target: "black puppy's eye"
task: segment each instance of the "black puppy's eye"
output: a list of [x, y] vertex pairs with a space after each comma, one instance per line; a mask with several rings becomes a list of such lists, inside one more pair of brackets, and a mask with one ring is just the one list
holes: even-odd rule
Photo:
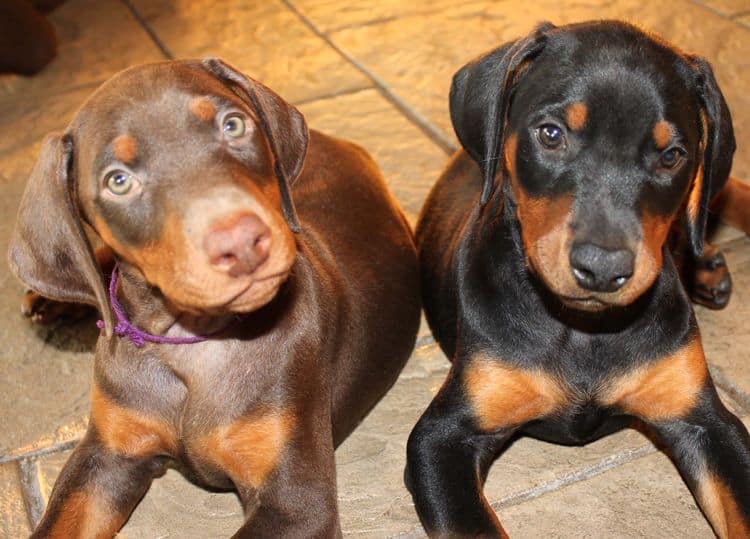
[[233, 138], [237, 138], [241, 137], [245, 134], [246, 128], [244, 120], [238, 114], [234, 114], [226, 117], [223, 122], [223, 130], [225, 134]]
[[128, 172], [120, 170], [113, 170], [106, 175], [104, 182], [107, 189], [112, 193], [116, 195], [125, 195], [133, 189], [134, 181], [133, 176]]
[[549, 149], [560, 149], [564, 144], [565, 138], [562, 129], [552, 124], [548, 124], [542, 126], [537, 129], [537, 136], [542, 145]]
[[684, 152], [681, 148], [673, 147], [666, 150], [661, 154], [659, 162], [660, 167], [664, 169], [673, 169], [677, 167], [682, 161], [684, 157]]

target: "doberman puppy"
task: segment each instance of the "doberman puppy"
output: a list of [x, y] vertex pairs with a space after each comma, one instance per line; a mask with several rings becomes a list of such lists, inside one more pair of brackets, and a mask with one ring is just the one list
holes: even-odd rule
[[640, 419], [668, 450], [719, 537], [750, 537], [750, 438], [745, 427], [720, 401], [707, 369], [694, 312], [666, 244], [671, 225], [683, 216], [694, 257], [702, 257], [708, 202], [726, 183], [735, 146], [729, 112], [708, 64], [622, 22], [590, 22], [557, 28], [547, 23], [525, 38], [504, 45], [462, 68], [454, 78], [450, 96], [451, 119], [462, 146], [426, 200], [416, 231], [428, 323], [453, 366], [446, 381], [410, 435], [405, 478], [424, 528], [432, 537], [507, 536], [481, 491], [489, 468], [515, 432], [565, 444], [584, 444]]
[[[89, 430], [62, 470], [34, 537], [111, 537], [120, 529], [153, 480], [171, 461], [178, 461], [194, 478], [209, 487], [238, 490], [247, 520], [235, 537], [339, 537], [333, 451], [392, 385], [414, 346], [420, 311], [417, 255], [410, 229], [369, 155], [356, 145], [309, 130], [302, 115], [269, 89], [216, 59], [159, 63], [132, 68], [113, 77], [89, 97], [63, 135], [48, 136], [24, 194], [9, 251], [10, 266], [25, 284], [51, 299], [91, 303], [102, 312], [104, 330], [97, 343]], [[117, 263], [108, 294], [86, 234], [111, 247]]]

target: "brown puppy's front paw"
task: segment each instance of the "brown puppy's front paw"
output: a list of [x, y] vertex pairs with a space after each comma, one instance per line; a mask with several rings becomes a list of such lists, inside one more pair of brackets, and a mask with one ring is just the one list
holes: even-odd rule
[[91, 314], [92, 308], [86, 305], [60, 302], [42, 296], [31, 290], [27, 290], [24, 294], [21, 304], [21, 310], [22, 314], [36, 324], [45, 325], [50, 325], [60, 320], [73, 321], [80, 319]]
[[722, 252], [715, 248], [707, 245], [703, 256], [695, 260], [693, 283], [691, 297], [694, 302], [714, 310], [723, 309], [727, 305], [731, 296], [732, 284], [731, 276]]

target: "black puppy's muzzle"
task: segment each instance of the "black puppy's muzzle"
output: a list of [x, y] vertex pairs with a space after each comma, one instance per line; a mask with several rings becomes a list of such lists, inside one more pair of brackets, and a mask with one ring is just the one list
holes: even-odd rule
[[632, 276], [634, 272], [634, 253], [627, 249], [610, 250], [591, 243], [579, 243], [574, 245], [571, 250], [569, 259], [572, 273], [579, 286], [587, 290], [595, 292], [615, 292], [622, 288]]

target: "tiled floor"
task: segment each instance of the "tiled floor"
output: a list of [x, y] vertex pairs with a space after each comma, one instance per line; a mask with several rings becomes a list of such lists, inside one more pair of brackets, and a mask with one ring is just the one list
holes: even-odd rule
[[[61, 40], [58, 58], [36, 78], [0, 77], [0, 250], [4, 253], [21, 192], [45, 132], [62, 129], [84, 97], [109, 76], [127, 65], [173, 57], [219, 56], [267, 83], [302, 110], [313, 127], [359, 142], [372, 153], [413, 222], [426, 193], [457, 144], [448, 119], [446, 95], [452, 73], [475, 55], [527, 31], [542, 18], [561, 23], [594, 18], [626, 18], [710, 59], [732, 109], [739, 148], [734, 173], [750, 180], [750, 0], [678, 0], [658, 5], [640, 0], [432, 1], [238, 0], [69, 0], [50, 16]], [[637, 431], [625, 431], [582, 448], [560, 447], [529, 439], [517, 440], [493, 469], [485, 491], [513, 537], [711, 537], [710, 529], [670, 461]], [[0, 267], [0, 481], [0, 537], [23, 537], [40, 511], [67, 453], [86, 425], [92, 360], [91, 348], [98, 332], [90, 322], [48, 329], [32, 327], [18, 313], [19, 286], [2, 263]], [[448, 371], [446, 361], [423, 327], [419, 345], [396, 386], [337, 454], [340, 510], [346, 537], [422, 537], [422, 532], [401, 478], [407, 434]], [[750, 240], [734, 232], [723, 233], [721, 241], [734, 275], [735, 293], [729, 308], [718, 313], [698, 309], [708, 359], [726, 402], [747, 421], [750, 416]], [[131, 538], [229, 536], [242, 518], [235, 495], [203, 492], [172, 471], [156, 482], [120, 535]]]

